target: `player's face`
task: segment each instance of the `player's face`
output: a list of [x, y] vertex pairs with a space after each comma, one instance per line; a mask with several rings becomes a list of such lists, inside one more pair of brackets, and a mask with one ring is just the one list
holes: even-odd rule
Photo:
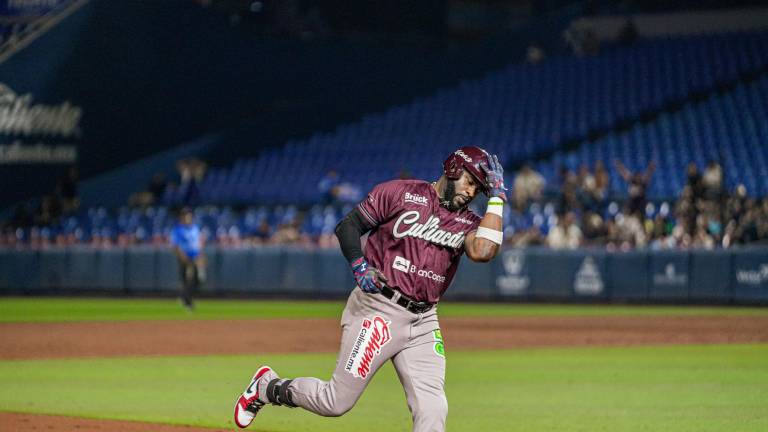
[[187, 225], [188, 225], [192, 224], [193, 220], [193, 215], [190, 213], [184, 213], [181, 218], [181, 220], [182, 224]]
[[458, 208], [466, 207], [476, 196], [479, 190], [479, 185], [476, 179], [466, 171], [464, 171], [459, 179], [455, 181], [455, 194], [452, 200], [453, 207]]

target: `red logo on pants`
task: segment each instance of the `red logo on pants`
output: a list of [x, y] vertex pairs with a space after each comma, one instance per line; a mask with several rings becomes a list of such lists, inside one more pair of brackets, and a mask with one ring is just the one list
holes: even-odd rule
[[381, 352], [382, 347], [388, 343], [392, 338], [389, 326], [391, 322], [380, 316], [374, 316], [373, 319], [364, 319], [362, 323], [362, 327], [345, 366], [345, 370], [349, 372], [354, 376], [358, 378], [365, 379], [370, 372], [373, 361]]

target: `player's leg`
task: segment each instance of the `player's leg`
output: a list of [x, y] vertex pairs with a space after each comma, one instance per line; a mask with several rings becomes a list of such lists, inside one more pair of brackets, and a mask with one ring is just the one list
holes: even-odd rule
[[182, 283], [180, 295], [181, 300], [185, 307], [192, 309], [191, 293], [193, 286], [195, 277], [195, 267], [193, 263], [179, 260], [179, 265], [181, 281]]
[[264, 393], [271, 403], [283, 392], [290, 398], [290, 402], [283, 405], [295, 405], [323, 416], [340, 416], [350, 410], [355, 404], [381, 365], [397, 353], [408, 340], [408, 312], [381, 296], [366, 294], [359, 290], [355, 290], [350, 297], [342, 319], [342, 334], [341, 345], [334, 372], [330, 380], [326, 381], [311, 377], [296, 378], [289, 381], [278, 382], [276, 387], [269, 389], [265, 388]]
[[414, 432], [444, 432], [448, 410], [448, 405], [444, 390], [445, 376], [445, 354], [440, 330], [432, 330], [413, 339], [410, 345], [393, 358], [393, 362], [406, 394], [408, 406], [412, 414]]

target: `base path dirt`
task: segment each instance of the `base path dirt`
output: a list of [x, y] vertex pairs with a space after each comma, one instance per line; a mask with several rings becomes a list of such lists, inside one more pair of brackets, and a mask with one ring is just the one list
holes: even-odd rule
[[149, 431], [156, 432], [218, 432], [228, 431], [231, 429], [214, 429], [184, 426], [177, 426], [143, 422], [108, 420], [86, 419], [73, 417], [32, 414], [8, 413], [0, 412], [0, 431], [36, 431], [55, 432], [66, 431], [89, 432], [145, 432]]
[[[115, 322], [47, 323], [28, 323], [0, 324], [0, 359], [27, 359], [134, 356], [289, 353], [308, 352], [337, 352], [340, 335], [339, 321], [334, 319], [273, 319], [268, 320]], [[613, 346], [675, 344], [768, 343], [768, 317], [711, 316], [663, 317], [604, 316], [600, 317], [485, 317], [440, 319], [447, 346], [452, 350], [503, 349], [522, 347]]]

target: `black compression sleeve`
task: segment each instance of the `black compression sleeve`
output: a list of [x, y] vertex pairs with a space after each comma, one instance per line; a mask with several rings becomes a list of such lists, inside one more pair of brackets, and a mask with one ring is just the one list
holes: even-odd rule
[[335, 233], [339, 241], [342, 252], [345, 257], [350, 263], [363, 256], [360, 237], [369, 231], [373, 228], [364, 218], [356, 207], [351, 212], [346, 215], [337, 225], [335, 229]]

